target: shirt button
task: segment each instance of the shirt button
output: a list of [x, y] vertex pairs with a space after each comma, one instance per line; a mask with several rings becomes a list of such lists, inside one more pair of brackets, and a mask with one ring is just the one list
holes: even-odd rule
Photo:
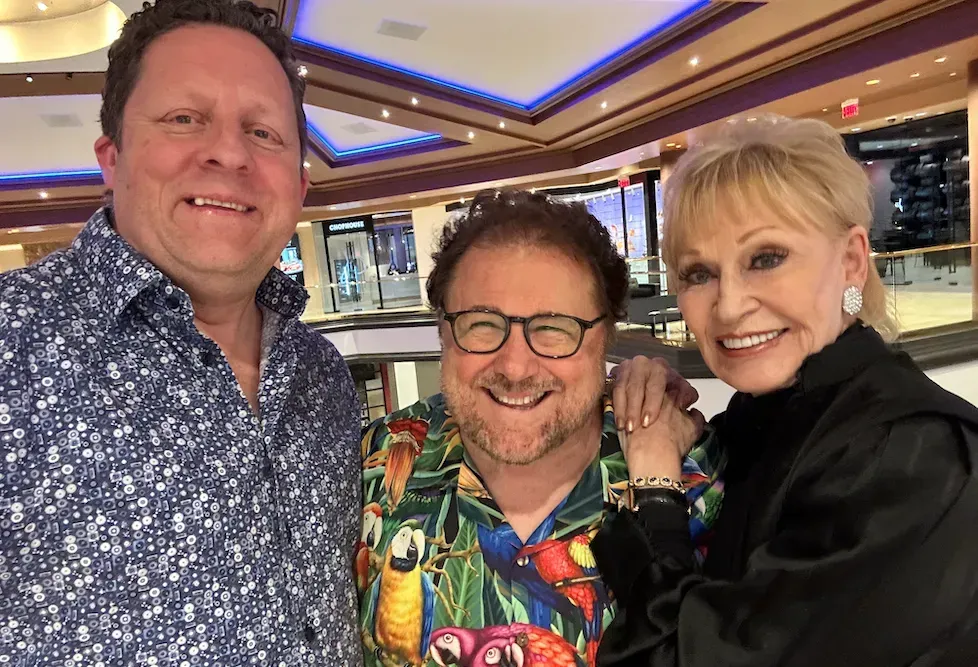
[[312, 625], [307, 624], [304, 630], [304, 634], [306, 641], [310, 644], [315, 644], [317, 637], [317, 633], [315, 629]]

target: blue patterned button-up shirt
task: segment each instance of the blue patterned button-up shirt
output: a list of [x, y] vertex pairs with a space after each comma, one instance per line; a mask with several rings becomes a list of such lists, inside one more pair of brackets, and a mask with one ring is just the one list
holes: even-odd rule
[[275, 269], [268, 274], [255, 299], [264, 312], [263, 355], [258, 416], [252, 411], [219, 347], [195, 329], [190, 298], [113, 231], [109, 210], [97, 212], [70, 248], [28, 268], [0, 275], [0, 665], [154, 665], [174, 667], [260, 665], [359, 665], [360, 647], [351, 559], [359, 537], [359, 408], [348, 369], [336, 349], [298, 320], [307, 296], [303, 289]]

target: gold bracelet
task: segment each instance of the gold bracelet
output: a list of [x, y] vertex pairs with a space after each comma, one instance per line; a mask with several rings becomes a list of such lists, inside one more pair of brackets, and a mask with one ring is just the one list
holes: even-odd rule
[[685, 484], [680, 480], [674, 480], [668, 477], [638, 477], [628, 481], [628, 486], [630, 489], [649, 488], [670, 488], [680, 492], [685, 493]]

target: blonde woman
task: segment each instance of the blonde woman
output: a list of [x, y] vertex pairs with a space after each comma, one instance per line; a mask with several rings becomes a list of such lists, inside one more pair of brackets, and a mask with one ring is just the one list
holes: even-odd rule
[[722, 137], [685, 155], [668, 183], [664, 254], [683, 314], [711, 371], [738, 391], [726, 410], [710, 422], [727, 454], [724, 501], [702, 567], [695, 565], [686, 524], [686, 503], [679, 480], [682, 459], [699, 434], [700, 417], [672, 405], [668, 395], [656, 423], [633, 434], [625, 450], [632, 487], [615, 519], [607, 524], [592, 547], [605, 580], [617, 597], [621, 612], [606, 633], [599, 654], [599, 665], [858, 667], [978, 665], [978, 479], [978, 409], [935, 386], [905, 355], [893, 352], [885, 343], [897, 330], [888, 312], [884, 287], [869, 262], [870, 184], [860, 165], [848, 157], [839, 135], [826, 124], [810, 120], [767, 119], [729, 127]]

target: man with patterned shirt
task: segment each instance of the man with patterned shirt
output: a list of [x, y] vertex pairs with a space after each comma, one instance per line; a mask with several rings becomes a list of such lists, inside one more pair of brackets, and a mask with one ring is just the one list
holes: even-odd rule
[[[423, 400], [371, 425], [362, 439], [364, 501], [362, 536], [354, 567], [361, 598], [361, 633], [367, 665], [444, 665], [521, 667], [525, 665], [594, 666], [598, 644], [616, 609], [598, 574], [589, 546], [607, 511], [615, 506], [628, 483], [614, 411], [603, 395], [607, 349], [627, 298], [628, 270], [604, 228], [580, 205], [559, 203], [540, 194], [494, 191], [477, 195], [468, 212], [444, 230], [428, 285], [428, 296], [441, 321], [443, 395]], [[683, 470], [691, 507], [690, 531], [702, 548], [721, 496], [719, 454], [708, 437], [690, 456]], [[671, 396], [687, 408], [696, 396]], [[637, 397], [636, 385], [627, 381], [622, 387]]]
[[94, 147], [113, 202], [95, 214], [70, 248], [0, 280], [0, 665], [152, 665], [234, 667], [241, 665], [358, 665], [362, 657], [356, 623], [356, 595], [349, 564], [359, 529], [358, 404], [349, 372], [336, 350], [298, 320], [307, 294], [273, 265], [294, 230], [306, 191], [304, 89], [287, 38], [275, 25], [274, 17], [250, 3], [227, 0], [162, 0], [131, 17], [110, 52], [101, 115], [103, 134]]

